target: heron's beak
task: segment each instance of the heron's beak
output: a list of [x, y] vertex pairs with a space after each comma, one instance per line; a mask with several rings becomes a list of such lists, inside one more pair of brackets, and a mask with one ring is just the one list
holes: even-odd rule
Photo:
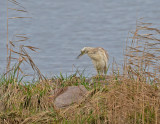
[[81, 52], [77, 57], [78, 60], [84, 53], [85, 52]]

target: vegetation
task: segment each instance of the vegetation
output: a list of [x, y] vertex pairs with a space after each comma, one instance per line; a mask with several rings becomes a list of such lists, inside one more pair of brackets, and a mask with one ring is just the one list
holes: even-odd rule
[[[150, 23], [144, 23], [137, 21], [136, 32], [131, 32], [126, 44], [126, 48], [124, 56], [124, 64], [122, 70], [113, 63], [111, 73], [107, 75], [99, 75], [88, 79], [77, 71], [76, 73], [70, 76], [66, 77], [62, 75], [48, 79], [42, 75], [40, 71], [24, 48], [26, 48], [35, 51], [36, 47], [21, 45], [15, 48], [16, 44], [13, 41], [7, 42], [8, 46], [7, 49], [8, 53], [7, 70], [5, 74], [1, 75], [0, 82], [0, 123], [9, 124], [16, 124], [23, 123], [21, 124], [54, 123], [72, 123], [70, 124], [78, 123], [99, 124], [103, 123], [110, 124], [158, 124], [160, 121], [160, 67], [160, 39], [155, 37], [160, 34], [160, 29], [152, 28]], [[53, 103], [56, 96], [65, 90], [66, 87], [72, 85], [84, 85], [88, 89], [88, 93], [81, 103], [75, 104], [63, 109], [56, 108]], [[26, 76], [21, 68], [21, 63], [28, 62], [39, 77], [39, 81], [35, 82], [24, 82], [22, 77]], [[10, 65], [12, 58], [12, 54], [18, 55], [16, 64], [10, 70]], [[57, 94], [53, 94], [53, 90], [58, 89]], [[15, 0], [11, 0], [14, 4], [19, 5]], [[19, 47], [19, 52], [15, 50]], [[21, 38], [25, 38], [23, 35]]]

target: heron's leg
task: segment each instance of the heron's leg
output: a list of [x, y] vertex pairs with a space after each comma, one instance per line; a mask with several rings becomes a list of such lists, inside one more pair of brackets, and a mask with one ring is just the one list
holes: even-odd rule
[[103, 71], [101, 69], [97, 69], [97, 74], [99, 75], [103, 74]]
[[104, 69], [104, 73], [106, 76], [109, 68], [109, 65], [107, 68], [105, 65]]
[[99, 79], [100, 75], [100, 71], [97, 67], [96, 70], [97, 72], [96, 79]]
[[97, 69], [97, 74], [96, 78], [99, 79], [101, 79], [103, 76], [103, 70], [99, 69]]
[[99, 76], [100, 72], [97, 68], [97, 73]]
[[107, 75], [107, 70], [104, 70], [104, 74]]

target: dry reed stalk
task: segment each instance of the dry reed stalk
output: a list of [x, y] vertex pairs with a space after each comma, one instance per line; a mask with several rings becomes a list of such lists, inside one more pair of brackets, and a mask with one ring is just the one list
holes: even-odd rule
[[[19, 75], [22, 74], [24, 76], [28, 76], [25, 74], [24, 73], [20, 67], [21, 63], [27, 62], [27, 63], [31, 65], [32, 69], [36, 72], [40, 80], [46, 80], [44, 76], [43, 76], [38, 68], [35, 64], [32, 59], [26, 51], [25, 48], [26, 48], [32, 51], [36, 52], [36, 48], [37, 50], [38, 48], [31, 46], [19, 45], [15, 44], [18, 42], [23, 42], [28, 40], [29, 38], [25, 35], [27, 34], [16, 34], [15, 37], [20, 39], [13, 41], [13, 40], [9, 42], [8, 37], [9, 39], [8, 32], [9, 34], [8, 25], [10, 19], [29, 18], [31, 17], [8, 17], [9, 11], [10, 10], [20, 12], [27, 13], [27, 11], [20, 3], [15, 0], [7, 0], [7, 67], [6, 76], [8, 75], [11, 70], [13, 70], [12, 68], [10, 71], [11, 60], [14, 59], [18, 61], [16, 68], [17, 70], [17, 76], [16, 76], [18, 80]], [[11, 3], [15, 5], [20, 8], [22, 9], [13, 8], [9, 8], [9, 3]], [[12, 54], [16, 55], [20, 56], [16, 58], [12, 58]], [[19, 53], [17, 50], [19, 47]]]
[[10, 61], [9, 63], [8, 56], [9, 49], [8, 46], [8, 32], [9, 34], [8, 29], [8, 0], [7, 1], [7, 41], [6, 45], [7, 49], [7, 72], [9, 71]]
[[[160, 59], [159, 55], [160, 45], [160, 39], [156, 38], [155, 35], [154, 31], [159, 34], [160, 30], [155, 28], [151, 28], [147, 26], [149, 25], [144, 23], [139, 22], [138, 24], [137, 22], [136, 31], [131, 33], [133, 34], [132, 41], [132, 43], [127, 47], [125, 57], [126, 58], [125, 65], [127, 65], [128, 66], [124, 67], [126, 71], [123, 73], [129, 72], [139, 79], [142, 80], [148, 81], [153, 80], [153, 82], [159, 82], [160, 72], [159, 67], [160, 69]], [[151, 32], [150, 34], [146, 34], [147, 30], [149, 33], [149, 31]]]

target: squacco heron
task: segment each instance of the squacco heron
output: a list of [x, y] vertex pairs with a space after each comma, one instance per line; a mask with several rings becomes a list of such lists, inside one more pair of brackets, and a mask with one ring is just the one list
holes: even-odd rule
[[87, 54], [92, 60], [94, 66], [97, 71], [98, 74], [104, 74], [102, 73], [106, 74], [107, 72], [107, 63], [108, 65], [109, 56], [107, 51], [100, 47], [95, 48], [89, 47], [84, 47], [81, 51], [80, 55], [76, 58], [79, 59], [82, 55]]

